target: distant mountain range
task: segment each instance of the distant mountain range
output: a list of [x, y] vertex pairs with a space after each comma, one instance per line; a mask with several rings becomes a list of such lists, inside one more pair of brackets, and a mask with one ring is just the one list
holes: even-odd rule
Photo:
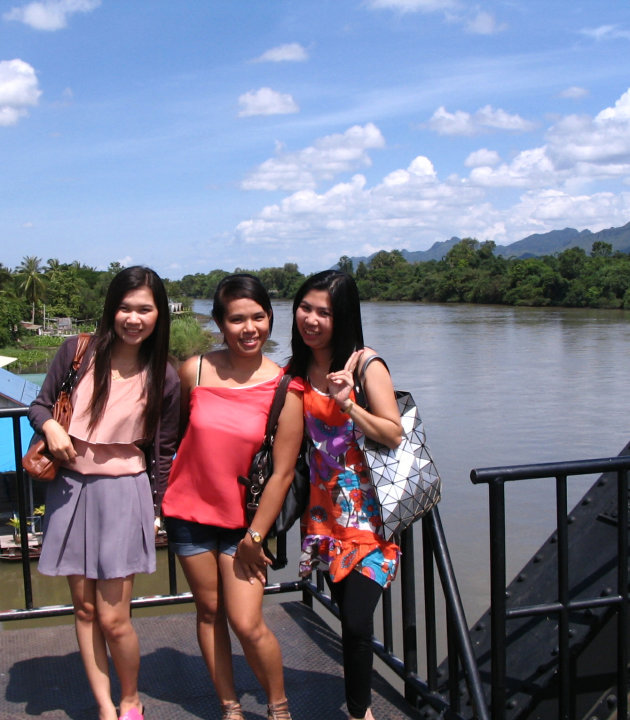
[[[545, 255], [552, 255], [572, 247], [579, 247], [590, 253], [593, 243], [597, 241], [602, 241], [611, 244], [614, 250], [630, 254], [630, 222], [619, 228], [610, 228], [594, 233], [586, 229], [581, 231], [571, 228], [551, 231], [543, 234], [534, 234], [508, 245], [496, 245], [495, 254], [507, 257], [522, 258]], [[434, 243], [427, 251], [415, 251], [401, 250], [403, 257], [409, 262], [413, 263], [434, 260], [441, 260], [453, 246], [462, 241], [456, 236], [446, 241]], [[352, 257], [354, 268], [362, 261], [368, 264], [374, 255], [367, 257]]]

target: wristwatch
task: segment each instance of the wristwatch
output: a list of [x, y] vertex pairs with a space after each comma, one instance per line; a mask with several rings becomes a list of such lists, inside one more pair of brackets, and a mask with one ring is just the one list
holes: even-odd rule
[[247, 531], [250, 536], [255, 544], [259, 544], [262, 543], [262, 539], [263, 539], [260, 533], [256, 531], [251, 528], [248, 528]]

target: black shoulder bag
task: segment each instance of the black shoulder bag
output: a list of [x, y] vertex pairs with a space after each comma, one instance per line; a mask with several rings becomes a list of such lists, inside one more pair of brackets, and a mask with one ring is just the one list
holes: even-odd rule
[[[252, 461], [247, 477], [239, 476], [238, 481], [246, 487], [245, 507], [248, 523], [252, 522], [258, 508], [261, 494], [273, 472], [273, 445], [279, 417], [284, 404], [289, 384], [292, 378], [289, 374], [285, 374], [276, 389], [268, 417], [265, 435], [261, 446]], [[310, 478], [306, 455], [306, 442], [304, 442], [297, 460], [294, 477], [285, 497], [280, 513], [266, 536], [273, 537], [279, 534], [286, 533], [304, 512], [308, 503], [310, 488]]]

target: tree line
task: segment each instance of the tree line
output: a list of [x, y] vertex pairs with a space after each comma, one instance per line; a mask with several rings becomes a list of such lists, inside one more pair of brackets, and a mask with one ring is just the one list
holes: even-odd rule
[[[399, 250], [379, 252], [367, 262], [361, 262], [355, 267], [350, 257], [342, 256], [336, 266], [354, 276], [362, 300], [474, 303], [530, 306], [552, 306], [630, 309], [630, 254], [614, 251], [611, 244], [600, 241], [594, 242], [590, 254], [575, 246], [554, 255], [520, 258], [508, 258], [495, 255], [495, 242], [465, 238], [451, 248], [441, 260], [408, 263]], [[26, 256], [18, 267], [12, 270], [0, 263], [0, 347], [15, 345], [25, 333], [23, 322], [43, 324], [44, 318], [67, 317], [83, 323], [96, 322], [101, 313], [104, 296], [112, 278], [123, 266], [112, 262], [104, 272], [76, 261], [68, 264], [53, 258], [43, 263], [39, 257]], [[188, 274], [177, 280], [164, 279], [170, 299], [185, 302], [190, 309], [192, 298], [211, 298], [219, 282], [229, 272], [215, 268], [207, 273]], [[290, 300], [305, 277], [293, 262], [283, 266], [248, 271], [260, 278], [272, 297]], [[182, 338], [193, 330], [188, 319], [188, 325], [177, 330]]]
[[[451, 248], [441, 260], [409, 263], [399, 250], [379, 252], [367, 262], [361, 262], [355, 267], [351, 258], [342, 255], [336, 267], [354, 275], [362, 301], [400, 301], [495, 304], [529, 306], [552, 306], [630, 309], [630, 254], [614, 251], [612, 245], [601, 241], [594, 241], [590, 255], [580, 248], [574, 247], [553, 255], [521, 258], [507, 258], [495, 255], [495, 242], [482, 242], [467, 237]], [[273, 297], [291, 299], [304, 278], [295, 264], [287, 263], [281, 268], [268, 268], [250, 272], [258, 276]], [[215, 270], [206, 274], [185, 275], [181, 280], [171, 283], [171, 287], [185, 297], [210, 298], [225, 271]]]

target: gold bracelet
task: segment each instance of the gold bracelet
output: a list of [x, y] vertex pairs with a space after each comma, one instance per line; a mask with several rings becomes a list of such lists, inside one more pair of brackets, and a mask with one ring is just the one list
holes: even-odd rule
[[341, 408], [344, 413], [349, 415], [351, 411], [355, 404], [351, 399], [348, 399], [346, 404]]

